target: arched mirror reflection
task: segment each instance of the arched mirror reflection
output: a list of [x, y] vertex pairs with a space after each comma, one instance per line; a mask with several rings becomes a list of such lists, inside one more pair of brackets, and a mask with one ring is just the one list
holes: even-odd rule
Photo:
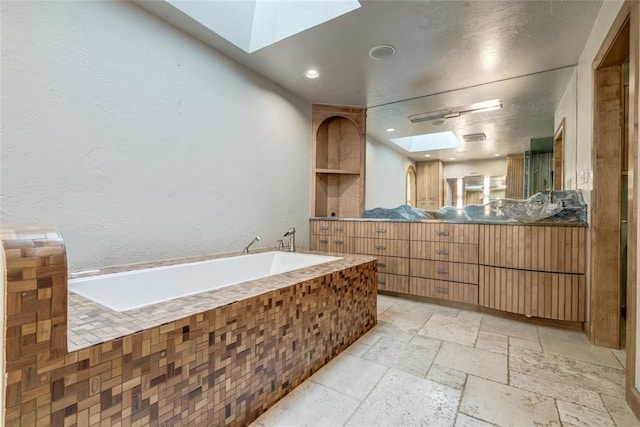
[[410, 205], [415, 207], [417, 198], [416, 189], [416, 172], [414, 166], [408, 166], [406, 174], [406, 204]]

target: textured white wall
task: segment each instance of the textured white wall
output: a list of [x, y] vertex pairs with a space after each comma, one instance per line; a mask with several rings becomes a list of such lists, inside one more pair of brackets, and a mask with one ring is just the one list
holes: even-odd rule
[[90, 2], [2, 2], [2, 73], [1, 222], [7, 224], [50, 224], [58, 227], [66, 241], [71, 270], [242, 249], [257, 233], [263, 236], [262, 246], [274, 246], [291, 224], [297, 226], [299, 244], [307, 246], [309, 206], [310, 105], [128, 2]]
[[407, 157], [383, 144], [368, 137], [366, 143], [366, 160], [365, 209], [372, 209], [377, 207], [392, 208], [397, 207], [406, 203], [406, 173], [409, 166], [414, 164]]
[[554, 133], [558, 128], [562, 120], [565, 119], [565, 136], [563, 146], [563, 188], [568, 189], [576, 189], [577, 179], [577, 139], [576, 134], [577, 104], [577, 72], [574, 71], [567, 85], [566, 89], [554, 115]]

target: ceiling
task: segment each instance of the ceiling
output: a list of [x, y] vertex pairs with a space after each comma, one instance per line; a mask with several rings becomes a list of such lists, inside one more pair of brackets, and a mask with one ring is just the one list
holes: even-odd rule
[[[165, 1], [136, 1], [137, 4], [237, 61], [310, 102], [368, 107], [368, 136], [388, 145], [390, 137], [451, 130], [460, 138], [463, 133], [486, 132], [488, 141], [463, 146], [462, 153], [451, 150], [441, 150], [430, 154], [447, 162], [453, 156], [458, 160], [484, 158], [525, 151], [529, 138], [553, 135], [553, 114], [576, 64], [601, 6], [601, 1], [515, 1], [408, 1], [360, 0], [361, 8], [249, 54], [227, 41]], [[497, 98], [503, 99], [502, 110], [465, 115], [439, 126], [426, 122], [411, 125], [408, 115]], [[396, 56], [386, 60], [372, 60], [367, 52], [380, 43], [395, 46]], [[320, 78], [309, 80], [302, 75], [310, 67], [320, 71]], [[406, 154], [415, 159], [424, 159], [424, 153]], [[397, 128], [393, 136], [384, 130], [389, 127]]]

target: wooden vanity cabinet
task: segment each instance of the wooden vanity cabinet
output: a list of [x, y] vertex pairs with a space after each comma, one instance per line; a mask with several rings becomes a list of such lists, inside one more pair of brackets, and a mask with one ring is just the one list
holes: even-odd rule
[[504, 311], [542, 318], [578, 322], [585, 322], [586, 296], [586, 227], [564, 226], [486, 225], [480, 225], [479, 258], [479, 305]]
[[584, 323], [586, 306], [586, 248], [587, 228], [579, 226], [492, 224], [458, 224], [430, 222], [407, 222], [352, 220], [311, 220], [311, 249], [320, 251], [365, 254], [378, 257], [378, 289], [408, 295], [421, 296], [482, 306], [497, 310], [541, 318]]
[[478, 304], [478, 224], [472, 224], [413, 223], [410, 232], [410, 271], [409, 294], [472, 304]]
[[421, 161], [416, 163], [416, 181], [417, 207], [423, 209], [432, 210], [436, 210], [442, 207], [444, 202], [444, 170], [442, 161]]
[[408, 294], [409, 280], [409, 239], [410, 227], [409, 223], [382, 221], [359, 221], [355, 223], [354, 253], [378, 256], [378, 289]]
[[311, 231], [310, 248], [317, 251], [343, 253], [350, 254], [354, 253], [354, 230], [355, 222], [351, 221], [341, 221], [320, 220], [316, 221], [311, 221]]

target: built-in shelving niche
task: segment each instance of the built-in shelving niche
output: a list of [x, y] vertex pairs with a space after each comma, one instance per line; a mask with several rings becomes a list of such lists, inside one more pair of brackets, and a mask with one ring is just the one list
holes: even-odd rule
[[311, 215], [318, 217], [361, 217], [364, 206], [364, 175], [366, 110], [362, 108], [346, 107], [323, 105], [313, 105], [313, 143], [312, 198]]

